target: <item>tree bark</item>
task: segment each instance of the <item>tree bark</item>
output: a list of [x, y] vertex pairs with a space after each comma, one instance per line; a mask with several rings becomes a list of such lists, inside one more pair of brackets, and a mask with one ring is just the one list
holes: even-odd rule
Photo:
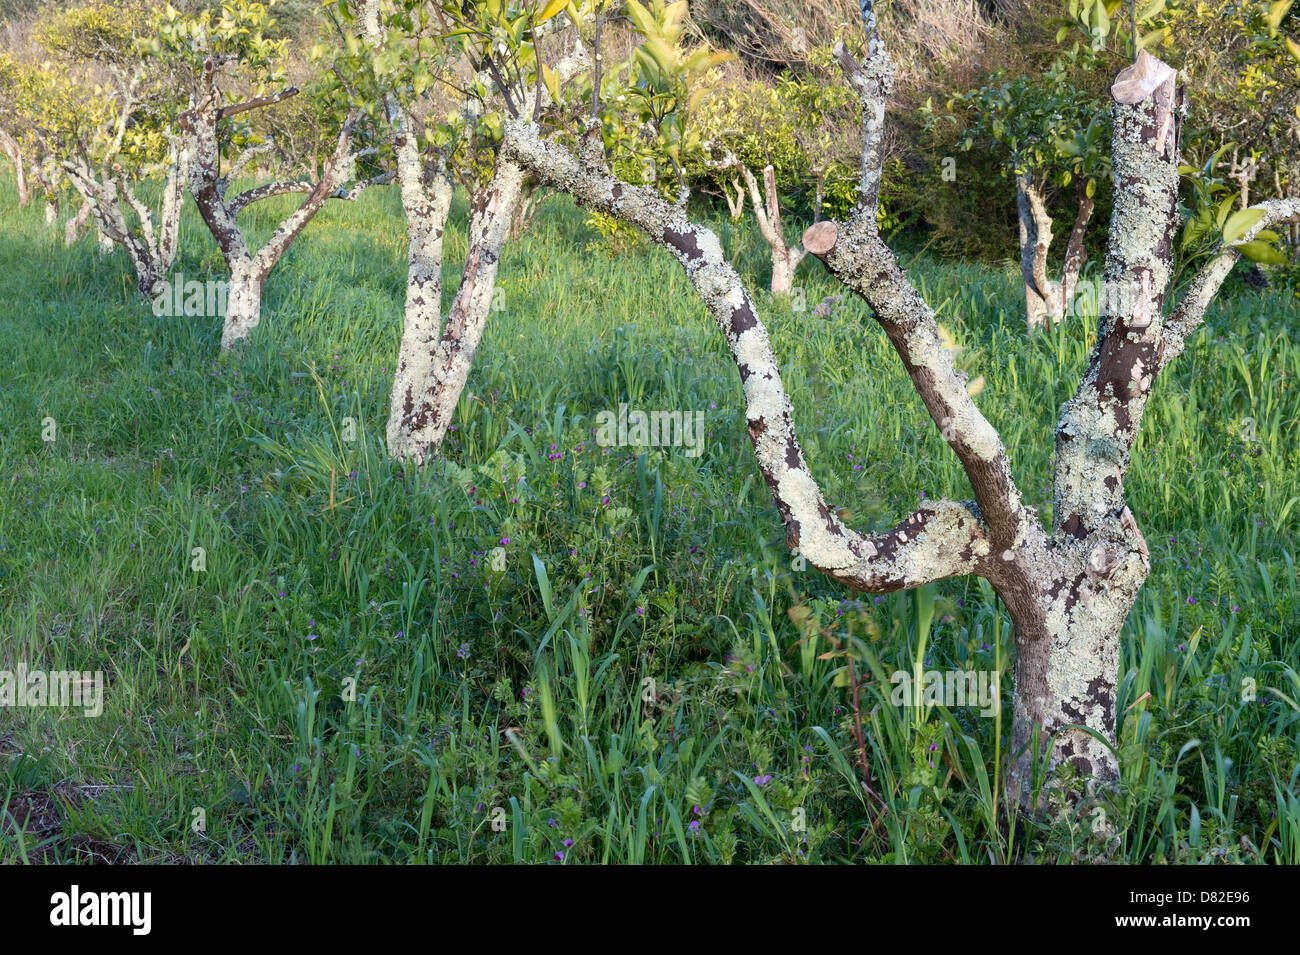
[[398, 173], [408, 238], [408, 269], [402, 332], [390, 400], [390, 410], [387, 427], [387, 445], [390, 455], [397, 455], [411, 443], [402, 422], [415, 410], [424, 383], [431, 371], [441, 328], [443, 240], [455, 187], [442, 169], [423, 162], [413, 138], [404, 133], [397, 137]]
[[25, 161], [17, 141], [5, 130], [0, 129], [0, 149], [10, 160], [14, 167], [17, 193], [19, 207], [26, 207], [30, 201], [30, 192], [27, 181]]
[[1027, 175], [1018, 175], [1016, 179], [1022, 273], [1025, 289], [1028, 326], [1032, 329], [1061, 319], [1060, 288], [1048, 279], [1047, 268], [1048, 253], [1052, 238], [1052, 222], [1040, 189]]
[[[359, 182], [353, 180], [357, 155], [352, 152], [352, 133], [361, 113], [355, 108], [348, 112], [333, 152], [324, 165], [320, 179], [314, 182], [292, 181], [267, 183], [227, 198], [228, 184], [265, 146], [251, 148], [235, 159], [223, 175], [219, 128], [223, 120], [247, 111], [265, 108], [297, 94], [297, 87], [288, 87], [271, 94], [225, 105], [217, 80], [217, 63], [209, 58], [202, 68], [203, 99], [179, 117], [183, 148], [192, 161], [189, 166], [190, 189], [203, 220], [216, 241], [231, 273], [231, 286], [222, 333], [222, 351], [228, 351], [247, 337], [260, 322], [261, 293], [267, 276], [300, 233], [330, 198], [353, 200], [369, 185], [392, 178], [386, 175]], [[280, 223], [266, 243], [255, 251], [250, 249], [237, 220], [238, 213], [257, 200], [291, 193], [306, 193], [299, 207]]]
[[[1112, 86], [1114, 205], [1105, 263], [1105, 292], [1099, 319], [1098, 339], [1077, 392], [1062, 408], [1056, 437], [1052, 553], [1039, 556], [1040, 568], [1057, 567], [1040, 584], [1036, 609], [1009, 605], [1016, 631], [1017, 665], [1013, 746], [1027, 742], [1032, 727], [1038, 726], [1041, 744], [1050, 750], [1048, 770], [1068, 761], [1097, 787], [1116, 783], [1120, 772], [1114, 752], [1088, 733], [1066, 727], [1083, 724], [1114, 741], [1119, 631], [1150, 569], [1146, 545], [1124, 500], [1124, 479], [1163, 348], [1162, 308], [1172, 271], [1172, 250], [1179, 220], [1177, 210], [1180, 115], [1175, 71], [1143, 50], [1134, 65], [1121, 72]], [[1007, 789], [1026, 805], [1036, 753], [1030, 748], [1011, 766]]]
[[732, 217], [737, 218], [743, 210], [745, 194], [741, 187], [747, 190], [761, 234], [770, 248], [771, 266], [770, 293], [774, 295], [788, 295], [792, 292], [795, 270], [806, 254], [802, 248], [790, 246], [784, 237], [774, 165], [769, 163], [763, 170], [763, 184], [761, 190], [756, 176], [729, 151], [724, 149], [723, 159], [707, 162], [711, 168], [735, 172], [741, 179], [735, 183], [736, 195], [734, 200], [724, 181], [724, 191]]
[[390, 455], [422, 462], [441, 445], [465, 385], [490, 312], [500, 256], [520, 200], [523, 174], [518, 164], [499, 158], [492, 179], [486, 187], [474, 195], [469, 226], [469, 248], [460, 283], [441, 336], [428, 354], [427, 370], [418, 387], [418, 395], [402, 417], [395, 442], [390, 442]]
[[81, 230], [90, 216], [92, 205], [89, 200], [83, 199], [82, 203], [75, 214], [65, 222], [64, 231], [65, 246], [72, 246], [79, 236]]
[[246, 339], [260, 322], [261, 299], [265, 275], [250, 258], [232, 260], [229, 264], [230, 274], [225, 314], [223, 320], [221, 347], [222, 351], [229, 351], [240, 341]]
[[1074, 311], [1074, 298], [1079, 277], [1088, 256], [1085, 240], [1087, 230], [1095, 205], [1094, 200], [1087, 195], [1083, 188], [1080, 188], [1078, 210], [1067, 244], [1060, 285], [1060, 298], [1059, 313], [1062, 318], [1072, 315]]
[[[1192, 331], [1237, 253], [1227, 249], [1204, 270], [1167, 324], [1162, 318], [1176, 232], [1181, 97], [1175, 71], [1144, 51], [1112, 84], [1114, 200], [1096, 345], [1075, 395], [1062, 406], [1057, 432], [1052, 523], [1047, 529], [1021, 500], [1002, 441], [975, 405], [941, 343], [933, 315], [877, 232], [880, 142], [891, 71], [878, 37], [872, 37], [865, 67], [859, 67], [840, 44], [835, 52], [863, 104], [865, 139], [858, 205], [847, 222], [821, 221], [804, 232], [803, 247], [870, 305], [936, 425], [964, 468], [976, 497], [975, 502], [930, 501], [891, 530], [865, 536], [846, 526], [823, 498], [795, 436], [790, 402], [752, 298], [721, 252], [718, 237], [655, 192], [615, 178], [601, 156], [572, 152], [541, 137], [534, 123], [507, 121], [501, 154], [586, 206], [636, 226], [677, 260], [725, 336], [742, 382], [749, 437], [793, 549], [824, 573], [854, 589], [875, 593], [909, 588], [946, 577], [971, 574], [989, 579], [1012, 619], [1016, 648], [1012, 754], [1006, 782], [1008, 800], [1030, 814], [1043, 809], [1064, 770], [1078, 774], [1068, 798], [1117, 784], [1121, 773], [1112, 746], [1116, 740], [1119, 648], [1123, 625], [1150, 570], [1148, 547], [1124, 498], [1124, 483], [1145, 405], [1156, 374]], [[1300, 219], [1300, 199], [1269, 203], [1258, 227]], [[1034, 794], [1035, 766], [1043, 768], [1044, 792]], [[1081, 232], [1091, 211], [1081, 208], [1075, 227]]]

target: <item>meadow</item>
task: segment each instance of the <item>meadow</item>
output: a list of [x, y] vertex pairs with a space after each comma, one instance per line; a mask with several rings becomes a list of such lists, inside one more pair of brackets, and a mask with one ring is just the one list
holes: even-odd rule
[[[548, 201], [531, 231], [504, 251], [500, 295], [442, 459], [420, 471], [387, 461], [382, 442], [406, 276], [403, 220], [391, 189], [325, 210], [268, 280], [261, 325], [242, 354], [218, 358], [219, 317], [159, 317], [135, 295], [122, 252], [100, 258], [90, 238], [70, 249], [5, 187], [0, 190], [0, 664], [105, 673], [104, 714], [93, 718], [55, 708], [0, 708], [0, 860], [75, 862], [619, 862], [1189, 862], [1300, 863], [1300, 604], [1295, 527], [1300, 511], [1300, 297], [1232, 286], [1154, 393], [1127, 486], [1151, 551], [1152, 574], [1124, 630], [1119, 698], [1122, 793], [1032, 821], [1009, 814], [999, 794], [1010, 747], [1011, 634], [1006, 614], [983, 581], [956, 580], [889, 597], [857, 597], [792, 558], [746, 437], [738, 378], [720, 336], [672, 260], [644, 246], [615, 251], [566, 199]], [[860, 527], [892, 525], [923, 497], [971, 495], [876, 323], [811, 262], [797, 276], [805, 308], [757, 295], [794, 403], [801, 442], [828, 498]], [[921, 249], [903, 258], [959, 347], [958, 364], [986, 382], [978, 401], [1009, 447], [1021, 488], [1047, 520], [1054, 417], [1084, 368], [1094, 320], [1086, 315], [1029, 337], [1017, 267], [944, 262]], [[1000, 672], [1003, 710], [990, 719], [973, 707], [894, 707], [888, 675], [922, 666]], [[595, 418], [618, 407], [704, 413], [705, 450], [599, 446]], [[221, 279], [222, 264], [193, 208], [187, 209], [177, 270], [188, 279]], [[889, 812], [878, 813], [861, 786], [844, 648], [855, 648], [867, 760]], [[724, 246], [757, 290], [766, 283], [766, 248], [750, 228], [717, 221]], [[464, 251], [464, 199], [454, 212], [445, 276], [453, 288]], [[247, 211], [264, 234], [287, 207], [273, 200]]]

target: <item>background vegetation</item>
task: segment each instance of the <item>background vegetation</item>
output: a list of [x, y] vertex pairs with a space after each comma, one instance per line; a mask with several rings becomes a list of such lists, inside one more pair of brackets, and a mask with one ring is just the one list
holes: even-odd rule
[[[221, 318], [157, 318], [135, 293], [122, 250], [99, 256], [90, 237], [70, 247], [0, 181], [0, 532], [0, 670], [25, 662], [107, 674], [104, 716], [0, 708], [0, 860], [92, 862], [1241, 862], [1300, 863], [1300, 593], [1295, 530], [1300, 501], [1300, 283], [1294, 263], [1238, 272], [1152, 400], [1127, 486], [1151, 550], [1152, 574], [1123, 633], [1118, 733], [1124, 792], [1032, 824], [1009, 816], [999, 798], [1010, 720], [978, 718], [974, 709], [892, 707], [888, 674], [913, 668], [997, 670], [1009, 705], [1012, 639], [991, 588], [958, 580], [895, 596], [859, 599], [792, 561], [747, 443], [738, 383], [719, 337], [671, 260], [557, 197], [505, 251], [495, 311], [441, 461], [419, 473], [389, 462], [381, 443], [405, 286], [406, 231], [393, 189], [326, 207], [268, 280], [261, 328], [241, 356], [216, 358]], [[880, 17], [899, 69], [884, 197], [891, 239], [952, 338], [1033, 504], [1047, 517], [1054, 417], [1084, 368], [1097, 317], [1087, 311], [1027, 337], [1011, 161], [993, 124], [1009, 113], [1042, 131], [1043, 103], [1001, 100], [998, 89], [1070, 91], [1071, 105], [1097, 100], [1130, 53], [1120, 26], [1098, 37], [1095, 5], [894, 1]], [[758, 295], [794, 403], [802, 444], [830, 500], [853, 502], [855, 523], [892, 522], [925, 495], [968, 497], [967, 485], [874, 322], [809, 259], [790, 298]], [[829, 215], [851, 201], [857, 119], [832, 92], [827, 47], [857, 16], [857, 2], [817, 0], [799, 8], [745, 1], [692, 4], [695, 36], [737, 56], [711, 74], [702, 122], [716, 121], [746, 163], [777, 165], [791, 236], [813, 219], [820, 174]], [[1212, 49], [1218, 67], [1199, 73], [1187, 135], [1188, 209], [1239, 205], [1243, 163], [1254, 162], [1249, 201], [1297, 189], [1289, 36], [1300, 34], [1297, 8], [1213, 0], [1160, 6], [1147, 24], [1162, 57], [1194, 69]], [[705, 412], [706, 453], [598, 447], [595, 416], [620, 406]], [[770, 254], [749, 219], [731, 220], [706, 165], [684, 163], [697, 203], [754, 289], [766, 287]], [[306, 96], [275, 118], [283, 162], [314, 166], [321, 119]], [[311, 0], [283, 0], [274, 14], [297, 52], [290, 76], [313, 77], [305, 50], [330, 32]], [[184, 279], [223, 280], [224, 264], [190, 204], [176, 270]], [[1052, 214], [1072, 218], [1078, 164], [1044, 139]], [[870, 670], [862, 690], [866, 751], [857, 746], [842, 650], [853, 645]], [[0, 3], [8, 52], [27, 57], [37, 3]], [[1100, 172], [1086, 280], [1095, 280], [1110, 188]], [[466, 247], [463, 197], [448, 235], [447, 284], [453, 288]], [[293, 203], [272, 198], [240, 218], [262, 239]], [[876, 817], [858, 783], [864, 757], [890, 811]], [[1093, 832], [1099, 809], [1112, 821], [1118, 845]], [[57, 420], [58, 441], [41, 441], [45, 417]], [[192, 548], [205, 548], [206, 571], [191, 570]]]
[[[443, 464], [416, 475], [389, 463], [377, 445], [396, 345], [404, 240], [396, 198], [378, 190], [327, 212], [267, 287], [268, 330], [241, 361], [213, 360], [220, 319], [153, 318], [118, 261], [99, 259], [88, 242], [69, 253], [4, 191], [0, 294], [11, 303], [0, 337], [0, 474], [0, 669], [22, 660], [107, 673], [106, 714], [97, 720], [53, 711], [1, 711], [0, 857], [76, 861], [974, 861], [1091, 859], [1103, 851], [1089, 816], [1010, 833], [993, 774], [1007, 755], [1008, 727], [967, 710], [901, 711], [887, 704], [887, 676], [924, 648], [926, 667], [1008, 670], [1009, 628], [989, 590], [959, 582], [857, 602], [812, 570], [794, 570], [744, 439], [738, 389], [715, 331], [666, 256], [648, 251], [610, 257], [576, 211], [556, 199], [503, 263], [505, 311], [495, 315]], [[1121, 704], [1125, 798], [1104, 808], [1122, 821], [1119, 857], [1133, 861], [1300, 861], [1295, 513], [1300, 499], [1294, 432], [1300, 411], [1299, 303], [1288, 294], [1242, 291], [1221, 303], [1154, 401], [1132, 480], [1133, 504], [1152, 547], [1153, 573], [1124, 634]], [[765, 301], [808, 454], [831, 499], [865, 502], [855, 520], [887, 520], [916, 496], [964, 493], [960, 472], [906, 387], [894, 355], [855, 302], [830, 303], [824, 317]], [[1014, 271], [920, 257], [911, 269], [987, 387], [983, 404], [1009, 444], [1021, 484], [1048, 507], [1045, 438], [1086, 357], [1090, 318], [1026, 339]], [[602, 449], [593, 442], [595, 413], [619, 405], [705, 410], [707, 451]], [[864, 693], [871, 764], [892, 810], [870, 833], [838, 658], [821, 658], [854, 637], [879, 664]], [[218, 266], [196, 214], [186, 218], [180, 271], [199, 278]], [[716, 225], [747, 274], [762, 272], [766, 247], [724, 220]], [[40, 442], [44, 416], [58, 419], [59, 441]], [[207, 572], [190, 571], [191, 547], [207, 549]], [[340, 440], [346, 416], [360, 424], [355, 443]], [[811, 302], [832, 287], [809, 271]], [[1258, 700], [1242, 702], [1245, 677], [1258, 681]], [[345, 678], [356, 679], [356, 703], [341, 702]], [[206, 833], [191, 830], [194, 808], [206, 809]], [[505, 810], [506, 831], [491, 830], [492, 808]], [[656, 680], [656, 704], [643, 701], [645, 677]], [[503, 546], [504, 573], [486, 558]]]

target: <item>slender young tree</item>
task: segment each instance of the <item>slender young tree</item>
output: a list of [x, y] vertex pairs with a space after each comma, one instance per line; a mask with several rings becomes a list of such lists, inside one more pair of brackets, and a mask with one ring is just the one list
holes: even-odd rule
[[[1093, 211], [1098, 183], [1107, 177], [1105, 139], [1109, 127], [1103, 107], [1088, 95], [1072, 86], [1059, 64], [1041, 76], [1001, 80], [954, 99], [949, 104], [967, 115], [967, 126], [958, 147], [968, 151], [978, 142], [1004, 156], [1006, 171], [1013, 177], [1016, 191], [1021, 268], [1025, 289], [1027, 324], [1031, 328], [1061, 321], [1072, 309], [1075, 289], [1088, 252], [1084, 240]], [[1051, 191], [1057, 185], [1073, 186], [1076, 211], [1058, 281], [1050, 278], [1048, 258], [1053, 239], [1054, 220], [1048, 208]]]
[[[423, 26], [411, 13], [412, 4], [361, 0], [353, 5], [368, 59], [375, 67], [394, 156], [408, 238], [408, 271], [403, 326], [391, 395], [386, 442], [391, 456], [421, 463], [438, 453], [464, 389], [493, 304], [497, 272], [503, 247], [535, 184], [526, 183], [520, 166], [497, 156], [498, 143], [483, 132], [499, 125], [501, 113], [533, 116], [550, 103], [551, 93], [584, 67], [581, 57], [565, 57], [547, 77], [536, 71], [536, 46], [550, 17], [540, 4], [512, 11], [502, 6], [443, 4]], [[443, 239], [457, 182], [465, 184], [470, 200], [466, 261], [444, 323], [442, 312]], [[449, 89], [455, 118], [440, 125], [429, 114], [435, 102], [431, 91]], [[452, 87], [449, 75], [458, 63], [474, 77], [467, 90]], [[431, 46], [438, 53], [432, 60], [421, 52]]]
[[[48, 158], [37, 178], [54, 210], [55, 181], [67, 181], [80, 198], [80, 209], [65, 223], [65, 242], [73, 242], [85, 220], [92, 218], [98, 229], [101, 252], [120, 245], [130, 257], [140, 294], [149, 298], [169, 274], [177, 252], [181, 208], [189, 153], [174, 128], [177, 100], [160, 71], [142, 53], [140, 41], [153, 17], [143, 3], [115, 4], [95, 0], [53, 12], [36, 24], [33, 38], [53, 60], [27, 68], [15, 81], [14, 111], [33, 152]], [[161, 199], [152, 208], [145, 187], [161, 183]]]
[[[1097, 341], [1076, 394], [1063, 405], [1057, 427], [1053, 514], [1048, 524], [1022, 502], [1006, 447], [973, 399], [942, 342], [935, 316], [877, 231], [882, 141], [892, 71], [883, 44], [872, 28], [861, 65], [841, 43], [836, 52], [845, 76], [862, 103], [865, 132], [858, 205], [845, 221], [824, 220], [805, 231], [802, 243], [835, 277], [864, 300], [900, 357], [916, 392], [970, 480], [973, 501], [929, 500], [891, 529], [865, 535], [849, 527], [826, 503], [796, 437], [792, 411], [764, 325], [745, 283], [725, 259], [717, 235], [655, 191], [621, 181], [596, 152], [574, 153], [525, 116], [507, 121], [503, 155], [577, 201], [638, 228], [677, 260], [720, 328], [739, 371], [755, 458], [786, 528], [788, 545], [822, 572], [856, 591], [883, 594], [965, 574], [983, 577], [994, 586], [1014, 623], [1016, 651], [1012, 753], [1019, 754], [1007, 777], [1008, 797], [1029, 810], [1036, 808], [1030, 786], [1036, 758], [1054, 769], [1068, 763], [1092, 787], [1114, 785], [1120, 774], [1114, 751], [1102, 740], [1114, 741], [1120, 630], [1150, 569], [1146, 543], [1125, 500], [1125, 481], [1142, 414], [1157, 376], [1183, 348], [1238, 253], [1228, 246], [1204, 268], [1168, 319], [1172, 251], [1179, 222], [1177, 205], [1181, 96], [1174, 70], [1144, 51], [1111, 87], [1115, 196], [1105, 264], [1106, 292], [1099, 317]], [[1258, 218], [1237, 243], [1273, 224], [1300, 217], [1300, 199], [1258, 206]]]
[[[159, 21], [155, 51], [167, 63], [189, 96], [189, 107], [178, 117], [183, 148], [192, 158], [189, 167], [189, 187], [202, 218], [215, 239], [231, 275], [221, 341], [224, 352], [248, 337], [260, 322], [262, 293], [267, 277], [302, 230], [330, 199], [354, 200], [366, 187], [391, 177], [358, 178], [357, 160], [372, 153], [372, 148], [353, 149], [361, 114], [355, 108], [346, 115], [318, 179], [279, 178], [230, 194], [230, 184], [255, 169], [255, 162], [269, 153], [273, 142], [243, 126], [250, 112], [265, 109], [299, 94], [298, 88], [285, 83], [282, 67], [288, 41], [267, 36], [274, 22], [261, 4], [232, 0], [215, 19], [207, 10], [196, 17], [185, 17], [169, 7]], [[272, 196], [303, 194], [300, 205], [277, 225], [270, 238], [258, 248], [251, 247], [237, 216], [249, 206]], [[231, 95], [231, 89], [244, 89], [244, 95]]]

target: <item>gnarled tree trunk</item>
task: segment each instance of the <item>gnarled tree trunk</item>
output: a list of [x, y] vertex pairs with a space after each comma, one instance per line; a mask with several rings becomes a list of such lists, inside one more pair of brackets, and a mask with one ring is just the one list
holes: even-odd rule
[[[210, 59], [204, 66], [205, 96], [201, 104], [182, 114], [179, 123], [185, 148], [194, 159], [190, 166], [190, 188], [202, 218], [215, 239], [230, 271], [230, 287], [221, 338], [221, 349], [226, 352], [248, 337], [260, 322], [262, 292], [267, 277], [294, 240], [330, 198], [355, 200], [365, 187], [392, 178], [386, 175], [344, 186], [353, 180], [357, 155], [352, 152], [352, 137], [360, 112], [351, 110], [344, 122], [334, 150], [317, 181], [276, 181], [253, 187], [228, 199], [227, 186], [267, 145], [254, 146], [242, 153], [223, 171], [218, 131], [222, 120], [246, 111], [268, 107], [298, 93], [292, 86], [273, 94], [223, 106], [216, 82], [216, 64]], [[249, 247], [236, 218], [246, 206], [275, 195], [306, 194], [297, 209], [282, 220], [266, 243], [255, 251]]]
[[1028, 326], [1032, 328], [1059, 321], [1061, 316], [1059, 287], [1048, 278], [1047, 269], [1048, 253], [1052, 239], [1052, 219], [1048, 212], [1040, 187], [1024, 174], [1016, 176], [1022, 274], [1025, 289]]
[[500, 256], [520, 200], [523, 175], [518, 165], [500, 158], [489, 184], [473, 196], [469, 230], [469, 247], [461, 281], [438, 340], [427, 351], [427, 370], [412, 400], [403, 400], [402, 415], [395, 440], [390, 439], [390, 455], [422, 462], [441, 444], [463, 391], [490, 312]]
[[[389, 456], [422, 464], [439, 451], [465, 387], [492, 308], [499, 261], [507, 239], [525, 226], [544, 197], [536, 182], [527, 182], [520, 166], [499, 156], [491, 179], [471, 192], [466, 262], [444, 325], [441, 316], [443, 236], [454, 190], [445, 155], [426, 159], [421, 153], [410, 109], [398, 91], [388, 92], [384, 104], [392, 133], [408, 239], [408, 275], [403, 329], [392, 389], [387, 429]], [[387, 45], [386, 23], [376, 0], [364, 0], [356, 5], [361, 37], [376, 52]], [[535, 113], [549, 100], [540, 83], [536, 88], [514, 89], [504, 98], [527, 114]], [[586, 64], [581, 48], [557, 65], [556, 75], [563, 83]], [[464, 103], [464, 118], [472, 124], [482, 106], [473, 96]], [[480, 78], [488, 86], [493, 79], [485, 72]]]
[[117, 244], [124, 248], [132, 264], [139, 293], [146, 298], [153, 298], [170, 272], [178, 250], [180, 216], [191, 154], [183, 142], [172, 144], [164, 181], [161, 207], [157, 216], [136, 193], [130, 182], [119, 172], [97, 172], [81, 159], [69, 159], [63, 165], [63, 171], [82, 200], [80, 210], [65, 224], [65, 242], [71, 245], [88, 215], [96, 226], [98, 250], [107, 255]]
[[[1045, 803], [1032, 789], [1035, 763], [1042, 762], [1048, 783], [1067, 766], [1078, 774], [1086, 791], [1114, 785], [1120, 777], [1115, 753], [1093, 735], [1115, 742], [1120, 633], [1150, 569], [1146, 544], [1125, 501], [1124, 482], [1147, 398], [1159, 370], [1180, 350], [1239, 253], [1227, 248], [1204, 269], [1167, 323], [1163, 318], [1176, 227], [1181, 94], [1173, 70], [1145, 52], [1112, 85], [1114, 127], [1112, 153], [1116, 184], [1097, 342], [1077, 392], [1062, 408], [1057, 430], [1053, 522], [1048, 528], [1023, 504], [999, 436], [975, 405], [942, 343], [933, 312], [913, 287], [876, 229], [882, 131], [891, 71], [877, 36], [862, 68], [840, 46], [840, 62], [863, 104], [866, 130], [858, 206], [847, 223], [821, 222], [805, 231], [803, 243], [844, 284], [867, 300], [941, 434], [961, 462], [975, 494], [974, 502], [930, 501], [892, 529], [867, 536], [847, 527], [826, 503], [804, 459], [770, 343], [748, 290], [723, 257], [717, 236], [653, 191], [618, 180], [599, 156], [578, 155], [542, 138], [536, 126], [518, 118], [507, 123], [502, 154], [588, 207], [636, 226], [676, 258], [726, 337], [744, 390], [748, 430], [757, 462], [787, 530], [787, 544], [828, 576], [858, 590], [880, 594], [970, 573], [989, 579], [1013, 619], [1016, 651], [1012, 753], [1018, 754], [1007, 775], [1008, 798], [1032, 813]], [[1300, 199], [1261, 205], [1266, 213], [1241, 241], [1274, 224], [1300, 219]]]

